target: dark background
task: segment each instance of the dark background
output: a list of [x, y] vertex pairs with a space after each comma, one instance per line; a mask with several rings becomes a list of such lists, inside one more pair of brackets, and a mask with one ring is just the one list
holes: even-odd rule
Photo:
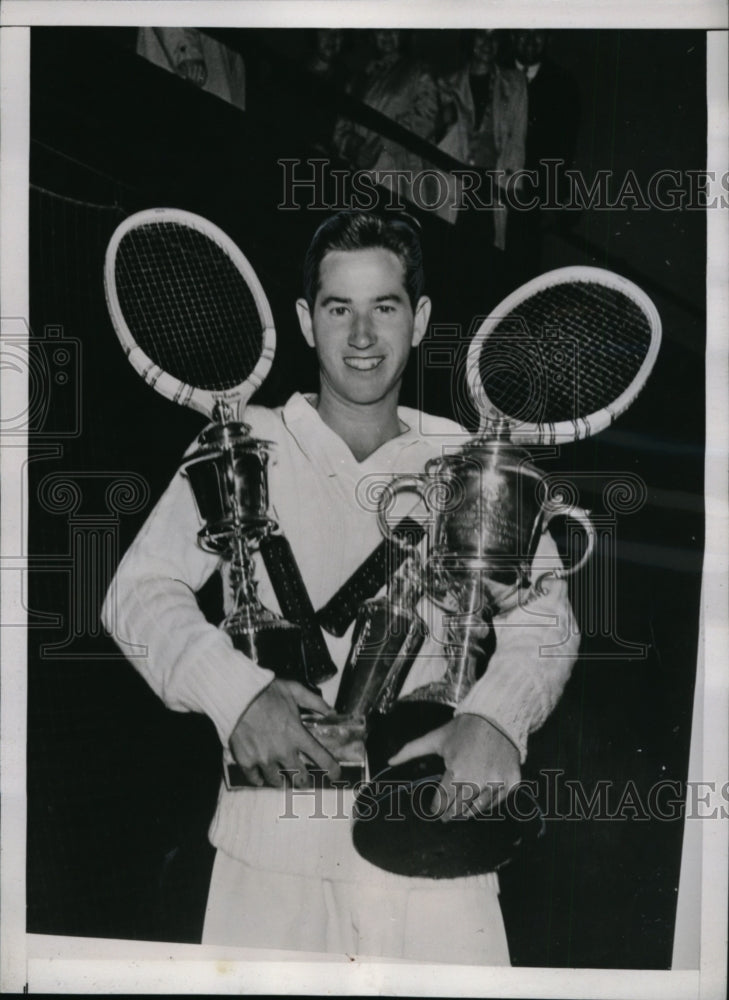
[[[277, 358], [257, 401], [278, 405], [295, 389], [316, 389], [316, 367], [297, 330], [294, 309], [303, 251], [324, 210], [281, 211], [281, 157], [311, 155], [306, 117], [314, 95], [297, 77], [296, 62], [308, 45], [305, 31], [217, 32], [246, 58], [249, 109], [243, 113], [135, 57], [132, 29], [33, 29], [31, 55], [31, 324], [35, 349], [51, 390], [35, 405], [29, 454], [30, 528], [28, 776], [28, 932], [160, 940], [166, 935], [157, 904], [160, 879], [208, 824], [217, 791], [220, 746], [206, 718], [168, 712], [98, 628], [98, 609], [114, 567], [173, 473], [203, 420], [152, 393], [125, 361], [105, 311], [102, 274], [105, 247], [118, 221], [139, 208], [170, 205], [200, 213], [222, 227], [249, 257], [271, 301], [278, 335]], [[686, 778], [695, 665], [703, 540], [705, 219], [702, 211], [588, 211], [545, 240], [543, 269], [579, 262], [608, 267], [636, 280], [653, 297], [663, 320], [665, 342], [648, 388], [612, 431], [537, 459], [545, 470], [573, 472], [583, 502], [615, 542], [614, 556], [605, 545], [571, 594], [584, 634], [583, 653], [558, 709], [531, 742], [527, 776], [552, 767], [592, 789], [598, 780], [613, 781], [613, 804], [630, 779], [642, 797], [657, 780]], [[545, 836], [503, 871], [502, 900], [514, 965], [664, 968], [670, 966], [682, 833], [682, 821], [631, 820], [627, 809], [622, 820], [549, 820]], [[562, 31], [551, 38], [552, 55], [574, 75], [581, 92], [582, 116], [576, 163], [589, 179], [599, 169], [634, 170], [643, 182], [657, 169], [700, 170], [705, 166], [705, 43], [701, 32]], [[471, 325], [444, 248], [444, 222], [423, 215], [428, 290], [435, 303], [433, 324]], [[448, 415], [454, 413], [450, 371], [423, 372], [413, 365], [402, 402]], [[647, 502], [632, 513], [611, 514], [604, 504], [606, 483], [628, 473], [646, 482]], [[447, 63], [458, 49], [456, 32], [418, 32], [415, 49]], [[107, 488], [127, 474], [142, 478], [142, 489], [110, 505]], [[174, 936], [195, 938], [192, 918]], [[609, 608], [610, 635], [594, 608]], [[78, 503], [61, 484], [67, 479], [79, 489]]]

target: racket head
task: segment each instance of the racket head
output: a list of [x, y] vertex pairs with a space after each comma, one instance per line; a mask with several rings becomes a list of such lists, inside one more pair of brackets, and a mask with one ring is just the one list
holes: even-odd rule
[[639, 286], [612, 271], [588, 266], [571, 266], [544, 273], [513, 292], [488, 315], [471, 341], [466, 362], [466, 379], [470, 399], [480, 416], [479, 437], [504, 436], [523, 444], [553, 444], [585, 438], [602, 431], [633, 402], [645, 384], [655, 364], [661, 341], [661, 321], [654, 303]]
[[270, 305], [253, 268], [236, 244], [217, 226], [197, 214], [174, 208], [154, 208], [140, 211], [125, 219], [112, 234], [105, 256], [104, 279], [107, 305], [114, 328], [131, 365], [163, 397], [212, 417], [216, 404], [227, 403], [233, 419], [241, 419], [246, 403], [268, 374], [275, 352], [275, 332]]

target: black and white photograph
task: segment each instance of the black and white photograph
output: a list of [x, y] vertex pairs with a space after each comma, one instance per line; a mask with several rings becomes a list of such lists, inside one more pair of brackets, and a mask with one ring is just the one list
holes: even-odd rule
[[313, 993], [476, 996], [723, 997], [726, 991], [728, 755], [727, 608], [727, 378], [729, 182], [726, 7], [709, 1], [688, 12], [649, 3], [642, 18], [617, 5], [338, 3], [30, 3], [4, 4], [0, 33], [2, 520], [0, 635], [2, 642], [2, 990], [32, 993]]

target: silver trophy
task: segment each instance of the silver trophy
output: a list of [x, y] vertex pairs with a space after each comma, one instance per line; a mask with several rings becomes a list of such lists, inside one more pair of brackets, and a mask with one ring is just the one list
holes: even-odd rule
[[199, 544], [206, 550], [222, 556], [229, 566], [230, 610], [220, 627], [231, 636], [234, 647], [262, 666], [271, 668], [280, 677], [308, 683], [302, 652], [301, 629], [264, 607], [258, 596], [254, 570], [254, 554], [263, 539], [276, 530], [277, 524], [270, 515], [267, 472], [272, 443], [251, 437], [249, 425], [228, 420], [221, 420], [200, 434], [198, 449], [182, 464], [182, 471], [189, 481], [203, 526], [198, 534]]
[[[227, 564], [230, 593], [230, 610], [220, 626], [231, 638], [233, 646], [261, 666], [272, 670], [279, 679], [296, 681], [318, 692], [307, 663], [301, 628], [265, 607], [260, 600], [255, 575], [255, 553], [276, 535], [278, 525], [270, 515], [267, 469], [273, 443], [251, 436], [249, 426], [244, 423], [221, 419], [200, 435], [198, 448], [181, 466], [189, 482], [203, 526], [198, 533], [199, 544], [207, 551], [220, 555]], [[360, 778], [364, 767], [364, 744], [362, 728], [357, 719], [349, 726], [337, 718], [303, 714], [302, 722], [345, 768], [361, 762], [356, 778]], [[228, 788], [249, 787], [242, 770], [226, 748], [224, 755], [224, 777]], [[225, 412], [216, 411], [216, 416], [225, 418]]]
[[[445, 612], [447, 669], [443, 678], [413, 691], [402, 700], [433, 702], [455, 708], [485, 668], [483, 649], [493, 618], [543, 592], [548, 579], [563, 579], [577, 572], [589, 559], [594, 546], [594, 529], [586, 511], [566, 503], [559, 494], [550, 495], [545, 475], [531, 463], [529, 454], [506, 440], [475, 441], [456, 452], [430, 461], [423, 475], [398, 476], [383, 494], [378, 515], [383, 532], [392, 537], [386, 513], [398, 492], [411, 491], [420, 495], [429, 513], [428, 552], [423, 575], [423, 592]], [[540, 538], [554, 517], [574, 518], [586, 534], [583, 555], [568, 568], [550, 568], [532, 580], [533, 560]], [[381, 714], [392, 709], [395, 699], [383, 697], [376, 707]], [[402, 686], [392, 676], [385, 690], [390, 693]]]
[[361, 718], [366, 724], [375, 709], [394, 700], [427, 634], [427, 628], [415, 609], [421, 593], [421, 567], [417, 553], [414, 549], [400, 566], [390, 581], [385, 595], [367, 600], [361, 606], [356, 619], [350, 653], [344, 668], [336, 702], [336, 710], [343, 715]]
[[[488, 828], [477, 818], [467, 822], [435, 823], [423, 812], [433, 805], [434, 790], [445, 771], [445, 762], [438, 754], [428, 754], [393, 767], [387, 761], [406, 743], [450, 721], [454, 709], [487, 668], [493, 641], [491, 620], [539, 594], [549, 579], [562, 579], [578, 571], [590, 557], [594, 544], [594, 530], [587, 513], [548, 491], [545, 477], [531, 462], [527, 453], [504, 440], [477, 441], [452, 454], [431, 461], [423, 474], [400, 476], [383, 493], [378, 514], [383, 532], [393, 538], [387, 514], [399, 492], [418, 493], [428, 513], [427, 553], [422, 568], [419, 592], [445, 613], [445, 670], [442, 678], [398, 696], [413, 657], [394, 656], [369, 713], [367, 751], [371, 781], [357, 791], [352, 832], [355, 849], [374, 865], [399, 874], [438, 878], [457, 877], [495, 870], [507, 862], [520, 842], [543, 833], [542, 815], [534, 802], [522, 803], [523, 789], [513, 789], [503, 810], [487, 816]], [[539, 574], [533, 560], [541, 535], [555, 516], [573, 517], [587, 536], [583, 555], [567, 569], [550, 568]], [[397, 814], [400, 823], [387, 820]]]
[[416, 554], [412, 554], [392, 577], [386, 595], [366, 600], [360, 608], [356, 619], [349, 656], [343, 670], [333, 713], [326, 716], [304, 715], [303, 721], [313, 734], [338, 760], [344, 779], [355, 783], [364, 779], [366, 772], [366, 744], [372, 719], [377, 707], [394, 699], [427, 633], [426, 625], [416, 613], [415, 606], [420, 595], [420, 568]]

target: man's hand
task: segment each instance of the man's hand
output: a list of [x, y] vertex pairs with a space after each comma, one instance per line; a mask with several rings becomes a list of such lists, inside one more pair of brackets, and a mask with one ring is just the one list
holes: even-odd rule
[[327, 750], [305, 729], [300, 720], [298, 705], [314, 712], [328, 713], [332, 710], [321, 697], [294, 681], [274, 680], [261, 692], [241, 715], [229, 740], [230, 749], [249, 782], [254, 785], [282, 786], [283, 782], [282, 769], [294, 772], [293, 782], [298, 787], [305, 787], [309, 782], [302, 754], [327, 773], [330, 779], [336, 780], [339, 776], [339, 765]]
[[489, 722], [478, 715], [464, 714], [455, 717], [445, 725], [407, 744], [388, 761], [389, 765], [397, 765], [413, 758], [432, 753], [438, 754], [444, 758], [446, 768], [434, 800], [434, 808], [445, 821], [472, 811], [478, 812], [505, 796], [519, 782], [521, 774], [519, 753], [514, 744]]

